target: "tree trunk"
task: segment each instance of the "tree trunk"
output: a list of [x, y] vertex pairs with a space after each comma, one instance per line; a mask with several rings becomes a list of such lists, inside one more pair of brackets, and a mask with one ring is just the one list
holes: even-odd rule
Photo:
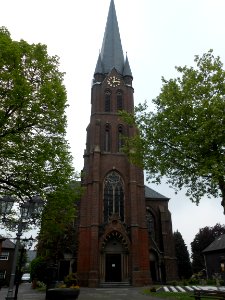
[[223, 206], [224, 210], [224, 215], [225, 213], [225, 181], [223, 176], [222, 175], [219, 179], [219, 187], [222, 193], [222, 198], [221, 205]]

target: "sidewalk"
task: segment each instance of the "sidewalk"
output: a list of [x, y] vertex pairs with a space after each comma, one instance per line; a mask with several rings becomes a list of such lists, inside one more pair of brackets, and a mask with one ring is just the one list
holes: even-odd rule
[[[81, 288], [81, 291], [78, 300], [94, 300], [92, 299], [99, 300], [160, 300], [160, 298], [153, 297], [142, 294], [142, 288], [128, 287], [130, 288]], [[45, 292], [42, 292], [32, 289], [30, 283], [24, 283], [20, 285], [17, 300], [45, 300]], [[8, 289], [3, 287], [0, 291], [0, 300], [5, 300], [7, 293]]]
[[[40, 292], [31, 288], [31, 283], [23, 283], [19, 286], [18, 297], [17, 295], [17, 300], [45, 300], [45, 292]], [[5, 300], [6, 295], [7, 297], [8, 288], [2, 288], [0, 291], [0, 300]], [[15, 290], [14, 291], [15, 293]]]

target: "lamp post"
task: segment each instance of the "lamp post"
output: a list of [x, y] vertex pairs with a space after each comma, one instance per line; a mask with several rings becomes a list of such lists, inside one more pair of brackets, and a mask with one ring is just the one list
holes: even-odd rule
[[22, 270], [22, 266], [24, 255], [24, 254], [26, 251], [26, 247], [27, 247], [29, 251], [32, 246], [34, 241], [34, 240], [32, 236], [29, 238], [25, 238], [20, 240], [20, 255], [19, 260], [18, 267], [16, 271], [16, 281], [14, 299], [16, 300], [17, 298], [19, 286], [21, 280]]
[[[15, 247], [13, 260], [10, 279], [9, 286], [6, 298], [4, 299], [9, 300], [14, 300], [15, 298], [13, 294], [14, 285], [15, 281], [15, 275], [16, 271], [17, 259], [19, 251], [20, 243], [20, 239], [23, 230], [29, 221], [31, 219], [35, 220], [40, 212], [40, 207], [43, 206], [43, 200], [38, 196], [36, 196], [31, 199], [26, 199], [24, 203], [20, 204], [20, 217], [17, 223], [16, 243]], [[10, 213], [13, 205], [14, 203], [14, 199], [10, 196], [5, 196], [1, 198], [0, 199], [0, 206], [1, 210], [0, 210], [3, 216], [2, 220], [5, 222], [7, 221], [6, 215]]]

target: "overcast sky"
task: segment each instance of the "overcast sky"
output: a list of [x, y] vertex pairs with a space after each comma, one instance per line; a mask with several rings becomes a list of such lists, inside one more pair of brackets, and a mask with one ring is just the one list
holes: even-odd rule
[[[135, 105], [146, 100], [153, 109], [151, 102], [160, 92], [162, 75], [167, 79], [177, 76], [174, 66], [194, 65], [194, 55], [201, 55], [212, 48], [216, 56], [220, 56], [225, 63], [225, 0], [115, 0], [116, 9], [124, 53], [127, 52], [134, 79], [133, 84], [135, 91]], [[69, 107], [67, 111], [68, 121], [68, 138], [74, 158], [75, 170], [80, 171], [83, 166], [83, 152], [85, 147], [86, 131], [90, 116], [91, 83], [103, 37], [110, 0], [4, 0], [0, 0], [0, 25], [8, 28], [13, 39], [18, 40], [23, 39], [30, 43], [38, 43], [47, 44], [49, 55], [58, 55], [60, 59], [60, 70], [66, 72], [65, 85], [67, 90]], [[217, 223], [225, 224], [220, 199], [203, 199], [198, 207], [185, 198], [185, 191], [180, 192], [177, 196], [167, 185], [163, 184], [159, 186], [148, 185], [153, 189], [170, 198], [169, 208], [172, 214], [173, 229], [181, 232], [185, 242], [190, 250], [190, 243], [201, 228], [207, 226], [213, 226]]]

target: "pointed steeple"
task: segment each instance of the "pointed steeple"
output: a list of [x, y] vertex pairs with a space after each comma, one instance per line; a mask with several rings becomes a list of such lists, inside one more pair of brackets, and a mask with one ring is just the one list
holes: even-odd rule
[[101, 50], [99, 59], [98, 60], [95, 71], [95, 74], [100, 72], [99, 66], [101, 66], [104, 73], [108, 73], [114, 68], [121, 74], [123, 74], [124, 66], [124, 58], [122, 46], [120, 36], [116, 13], [114, 2], [114, 0], [111, 0], [108, 15], [105, 31]]
[[95, 74], [99, 74], [97, 73], [102, 74], [104, 73], [102, 66], [101, 55], [99, 52], [99, 55], [96, 66], [95, 70]]
[[123, 74], [124, 76], [128, 76], [133, 77], [132, 74], [130, 66], [127, 55], [126, 54], [126, 59], [125, 60]]

